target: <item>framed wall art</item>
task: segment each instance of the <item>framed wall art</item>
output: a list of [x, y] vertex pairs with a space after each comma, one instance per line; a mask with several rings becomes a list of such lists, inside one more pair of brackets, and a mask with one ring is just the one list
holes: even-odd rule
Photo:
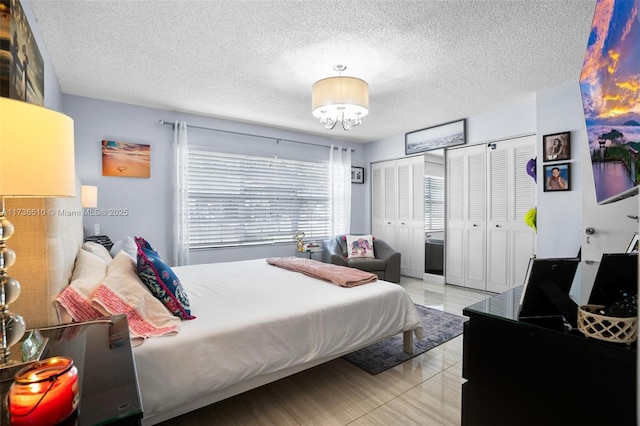
[[560, 164], [544, 165], [544, 172], [545, 182], [544, 191], [569, 191], [571, 182], [570, 163], [564, 163]]
[[543, 149], [544, 153], [543, 162], [569, 160], [570, 158], [570, 132], [563, 132], [543, 136]]
[[408, 155], [416, 153], [462, 145], [466, 143], [466, 119], [455, 121], [423, 129], [411, 132], [405, 134], [405, 154]]
[[44, 62], [22, 6], [19, 0], [0, 0], [0, 96], [12, 98], [41, 106], [44, 106]]
[[362, 184], [364, 183], [364, 168], [362, 167], [353, 167], [352, 165], [351, 170], [351, 183]]
[[150, 178], [150, 145], [123, 142], [107, 140], [102, 140], [102, 176], [133, 177]]

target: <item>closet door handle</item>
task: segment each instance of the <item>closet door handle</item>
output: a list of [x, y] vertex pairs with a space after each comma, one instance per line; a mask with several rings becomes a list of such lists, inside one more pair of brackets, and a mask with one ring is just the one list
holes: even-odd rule
[[473, 224], [473, 227], [477, 227], [478, 225], [477, 224]]
[[496, 224], [495, 227], [498, 228], [501, 226], [498, 224]]

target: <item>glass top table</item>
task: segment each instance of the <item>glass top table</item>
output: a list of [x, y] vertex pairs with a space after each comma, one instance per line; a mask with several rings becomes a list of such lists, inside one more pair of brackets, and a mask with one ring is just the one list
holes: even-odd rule
[[[80, 389], [80, 400], [77, 412], [61, 424], [80, 426], [102, 424], [138, 424], [143, 415], [126, 315], [119, 315], [82, 323], [76, 323], [39, 329], [46, 343], [40, 359], [44, 359], [55, 356], [69, 356], [78, 370]], [[0, 425], [10, 425], [7, 409], [7, 396], [13, 380], [11, 375], [3, 373], [0, 388], [2, 395], [2, 409], [0, 413]], [[11, 351], [20, 352], [20, 344], [16, 344]]]

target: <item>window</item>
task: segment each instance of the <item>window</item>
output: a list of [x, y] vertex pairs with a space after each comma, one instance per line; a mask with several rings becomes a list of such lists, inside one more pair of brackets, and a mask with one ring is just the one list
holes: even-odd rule
[[438, 231], [444, 230], [444, 219], [445, 215], [444, 210], [444, 180], [442, 177], [430, 176], [426, 175], [424, 180], [425, 190], [425, 232]]
[[330, 220], [329, 167], [327, 162], [298, 161], [250, 155], [213, 152], [202, 147], [192, 145], [189, 149], [189, 175], [188, 179], [189, 205], [189, 249], [287, 242], [291, 242], [296, 231], [305, 231], [305, 240], [317, 240], [329, 238]]

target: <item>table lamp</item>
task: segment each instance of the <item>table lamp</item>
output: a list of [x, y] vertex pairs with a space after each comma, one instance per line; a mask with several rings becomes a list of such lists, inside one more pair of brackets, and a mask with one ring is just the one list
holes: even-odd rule
[[23, 198], [70, 197], [75, 195], [74, 133], [73, 128], [73, 120], [64, 114], [32, 104], [0, 96], [0, 197], [2, 197], [2, 210], [0, 214], [0, 368], [9, 363], [10, 347], [21, 339], [26, 327], [22, 316], [8, 311], [9, 305], [19, 297], [21, 290], [19, 282], [8, 275], [8, 270], [16, 260], [16, 253], [7, 246], [7, 242], [14, 232], [14, 227], [6, 217], [14, 215], [37, 215], [56, 214], [56, 212], [36, 211], [13, 209], [7, 212], [5, 208], [5, 198]]
[[98, 204], [98, 193], [97, 195], [98, 190], [97, 186], [81, 185], [81, 204], [82, 208], [97, 208]]

